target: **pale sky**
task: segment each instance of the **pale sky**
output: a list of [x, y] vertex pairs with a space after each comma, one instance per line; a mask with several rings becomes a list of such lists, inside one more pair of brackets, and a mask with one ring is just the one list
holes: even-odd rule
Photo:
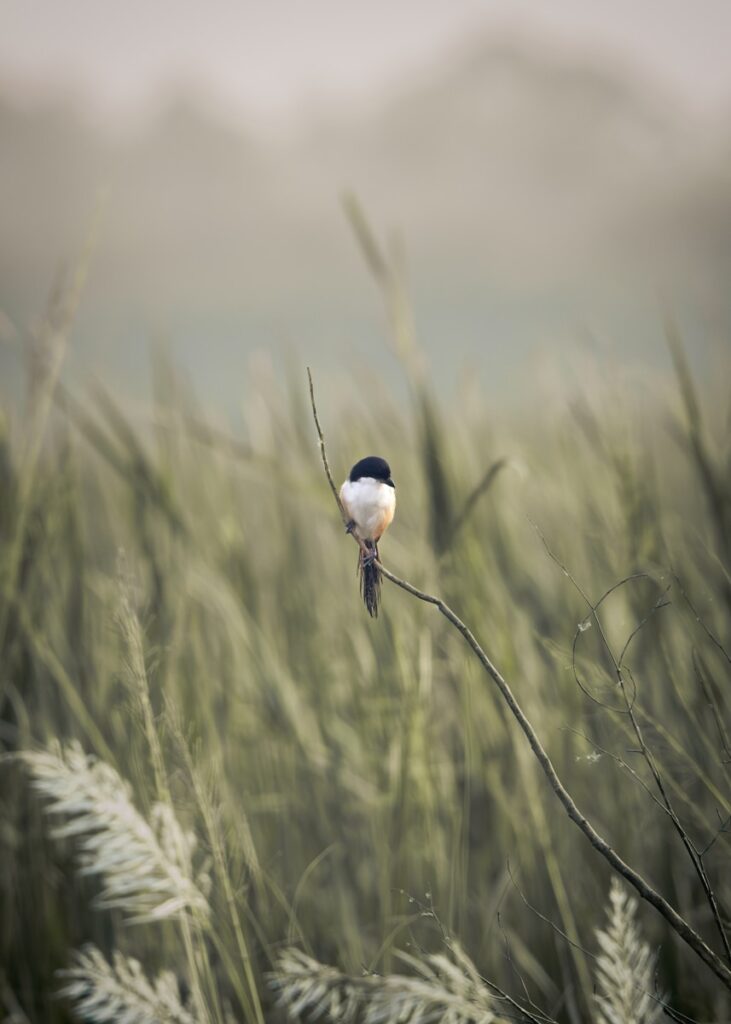
[[101, 113], [137, 113], [155, 96], [183, 83], [202, 87], [240, 113], [284, 119], [318, 103], [331, 105], [384, 91], [480, 32], [517, 30], [579, 48], [589, 56], [600, 50], [638, 68], [646, 77], [659, 79], [696, 108], [731, 107], [731, 4], [730, 0], [538, 0], [369, 0], [358, 4], [339, 0], [137, 0], [0, 0], [0, 89], [11, 89], [30, 97], [60, 88], [71, 92]]

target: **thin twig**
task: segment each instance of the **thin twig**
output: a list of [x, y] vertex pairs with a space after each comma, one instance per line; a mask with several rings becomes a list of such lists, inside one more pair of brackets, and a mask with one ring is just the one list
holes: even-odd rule
[[722, 821], [719, 827], [705, 847], [699, 852], [699, 857], [702, 858], [710, 851], [720, 836], [731, 832], [731, 815]]
[[[646, 741], [635, 712], [636, 688], [631, 672], [627, 669], [633, 689], [633, 698], [628, 697], [622, 662], [628, 646], [647, 620], [649, 616], [631, 633], [618, 660], [612, 649], [597, 610], [599, 604], [594, 604], [567, 567], [551, 549], [537, 525], [533, 524], [548, 554], [558, 566], [587, 604], [596, 623], [601, 639], [613, 666], [619, 688], [626, 705], [626, 712], [639, 745], [639, 750], [652, 774], [663, 802], [666, 807], [674, 827], [684, 846], [705, 894], [715, 924], [721, 939], [727, 961], [731, 964], [731, 946], [715, 892], [698, 849], [680, 820], [671, 801], [655, 758]], [[652, 611], [662, 607], [663, 594]]]
[[635, 627], [629, 635], [620, 653], [617, 666], [621, 669], [628, 650], [635, 638], [656, 612], [663, 608], [671, 606], [671, 602], [664, 599], [671, 588], [669, 584], [664, 590], [648, 613]]
[[[731, 990], [731, 969], [659, 892], [655, 890], [639, 873], [624, 861], [581, 812], [560, 779], [536, 732], [513, 694], [509, 685], [491, 661], [469, 628], [441, 598], [427, 593], [392, 573], [379, 562], [376, 563], [387, 580], [419, 600], [436, 606], [440, 612], [461, 635], [494, 683], [523, 732], [551, 787], [570, 818], [607, 862], [634, 887], [642, 899], [654, 906], [676, 933], [714, 973], [727, 989]], [[326, 453], [324, 439], [316, 408], [312, 376], [308, 369], [313, 416], [318, 433], [322, 462], [332, 491], [344, 522], [343, 509], [332, 478]]]
[[334, 482], [327, 457], [324, 438], [317, 411], [314, 394], [314, 387], [312, 375], [310, 368], [308, 366], [307, 371], [309, 383], [309, 390], [314, 420], [318, 436], [320, 452], [325, 472], [329, 485], [343, 521], [343, 525], [347, 527], [349, 519], [341, 501], [338, 490]]
[[[597, 616], [598, 609], [609, 595], [625, 584], [641, 579], [652, 579], [649, 574], [639, 573], [628, 576], [616, 583], [606, 591], [595, 604], [590, 604], [591, 610], [590, 614], [578, 624], [574, 634], [572, 645], [572, 669], [575, 681], [583, 693], [593, 702], [604, 709], [615, 713], [628, 714], [627, 702], [621, 706], [612, 705], [594, 696], [584, 684], [580, 678], [576, 667], [577, 648], [579, 639], [587, 627], [586, 623], [589, 618]], [[668, 586], [646, 616], [633, 629], [623, 647], [618, 660], [614, 664], [621, 670], [625, 656], [632, 642], [654, 614], [662, 608], [669, 606], [670, 602], [662, 600], [671, 587]], [[633, 677], [630, 673], [633, 690], [629, 705], [633, 709], [637, 696], [637, 692]], [[553, 553], [549, 550], [551, 557], [560, 564]], [[570, 580], [576, 585], [575, 580], [569, 575]], [[562, 571], [566, 569], [561, 565]]]
[[731, 765], [731, 744], [721, 715], [704, 673], [704, 666], [695, 648], [692, 652], [692, 659], [697, 679], [713, 716], [719, 736], [724, 755], [721, 761], [723, 765]]
[[597, 751], [610, 759], [621, 768], [626, 770], [631, 776], [642, 788], [650, 798], [667, 817], [672, 818], [672, 816], [666, 805], [659, 799], [649, 786], [631, 766], [623, 758], [609, 750], [601, 746], [585, 734], [579, 730], [573, 729], [568, 729], [568, 731], [582, 739], [592, 746]]
[[[537, 909], [534, 905], [530, 903], [525, 894], [518, 884], [508, 863], [508, 872], [510, 879], [526, 908], [546, 924], [567, 943], [594, 961], [598, 961], [598, 956], [580, 944], [571, 939], [556, 923]], [[663, 1011], [674, 1020], [683, 1022], [683, 1024], [700, 1024], [695, 1019], [675, 1010], [667, 1004], [665, 1000], [638, 985], [637, 990], [648, 996], [661, 1007]]]
[[509, 941], [503, 926], [500, 911], [498, 910], [496, 915], [497, 925], [503, 939], [505, 950], [505, 958], [512, 972], [520, 984], [526, 1001], [535, 1009], [539, 1009], [533, 1001], [530, 996], [526, 982], [514, 961]]
[[721, 642], [710, 629], [695, 607], [685, 589], [679, 576], [673, 572], [673, 577], [678, 587], [683, 598], [692, 614], [709, 639], [721, 653], [730, 666], [731, 664], [731, 657]]
[[[622, 706], [611, 705], [593, 695], [580, 679], [576, 666], [576, 658], [578, 642], [580, 637], [590, 624], [588, 620], [593, 618], [597, 623], [602, 640], [612, 660], [616, 664], [600, 622], [598, 618], [598, 610], [606, 599], [617, 590], [629, 582], [652, 578], [645, 572], [632, 574], [620, 580], [607, 589], [596, 602], [592, 603], [565, 566], [561, 562], [547, 544], [545, 538], [536, 524], [529, 520], [541, 539], [548, 554], [577, 589], [590, 608], [590, 612], [576, 627], [572, 644], [572, 670], [575, 681], [583, 693], [596, 704], [606, 710], [617, 713], [627, 714], [626, 700]], [[633, 707], [637, 695], [635, 687], [629, 704]]]
[[[428, 903], [424, 903], [403, 889], [393, 887], [392, 892], [402, 895], [408, 899], [410, 903], [416, 906], [418, 913], [398, 927], [407, 927], [417, 919], [426, 918], [433, 920], [438, 928], [442, 942], [448, 948], [452, 948], [454, 944], [454, 938], [450, 935], [436, 912], [431, 894], [428, 894]], [[520, 1019], [528, 1024], [558, 1024], [553, 1018], [545, 1015], [533, 1001], [529, 1000], [538, 1015], [536, 1016], [492, 981], [479, 974], [480, 981], [490, 990], [491, 994], [506, 1002], [520, 1015]], [[416, 939], [415, 935], [411, 932], [411, 940], [422, 955], [427, 955], [427, 951], [423, 949]], [[510, 1019], [509, 1015], [501, 1011], [501, 1016]]]
[[507, 871], [511, 882], [526, 907], [536, 916], [545, 923], [568, 944], [589, 958], [593, 960], [597, 959], [596, 955], [576, 941], [571, 939], [559, 926], [530, 903], [522, 890], [516, 880], [509, 862], [507, 863]]

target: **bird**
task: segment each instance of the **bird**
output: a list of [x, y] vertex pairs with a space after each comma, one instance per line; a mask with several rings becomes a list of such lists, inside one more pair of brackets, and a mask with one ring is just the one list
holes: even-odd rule
[[354, 464], [340, 490], [340, 500], [348, 520], [346, 527], [347, 532], [352, 533], [359, 542], [358, 570], [362, 597], [371, 617], [377, 617], [380, 602], [381, 572], [377, 564], [379, 556], [378, 542], [393, 520], [396, 504], [395, 486], [388, 461], [378, 456], [367, 456]]

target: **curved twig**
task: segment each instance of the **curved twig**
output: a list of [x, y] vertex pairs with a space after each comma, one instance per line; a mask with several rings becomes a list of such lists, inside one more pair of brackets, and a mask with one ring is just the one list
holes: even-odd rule
[[677, 585], [684, 600], [696, 621], [701, 627], [709, 639], [720, 652], [728, 663], [731, 666], [731, 657], [721, 642], [702, 618], [688, 595], [680, 578], [677, 574], [673, 572], [673, 577]]
[[317, 411], [314, 394], [314, 387], [312, 375], [310, 368], [308, 366], [307, 371], [309, 386], [309, 390], [313, 415], [317, 432], [321, 457], [326, 476], [334, 498], [338, 507], [344, 526], [348, 525], [349, 520], [340, 498], [338, 490], [334, 482], [327, 457], [324, 438]]
[[[427, 593], [391, 572], [380, 561], [376, 563], [387, 580], [415, 598], [435, 606], [463, 638], [494, 683], [525, 736], [550, 785], [569, 817], [606, 861], [633, 886], [640, 896], [660, 913], [675, 932], [711, 970], [727, 989], [731, 990], [731, 969], [661, 894], [652, 887], [643, 876], [624, 861], [614, 849], [598, 832], [578, 807], [559, 777], [535, 730], [514, 695], [508, 683], [494, 665], [469, 628], [441, 598]], [[324, 469], [344, 523], [346, 519], [332, 476], [326, 454], [324, 438], [317, 413], [312, 376], [308, 368], [312, 410], [318, 435], [320, 451]]]
[[[508, 863], [507, 869], [511, 881], [526, 908], [546, 924], [567, 943], [594, 961], [598, 961], [598, 956], [577, 942], [571, 939], [557, 924], [531, 904], [517, 882]], [[678, 1021], [682, 1024], [701, 1024], [697, 1020], [674, 1009], [663, 999], [648, 990], [636, 985], [637, 990], [651, 999], [672, 1019]]]
[[671, 588], [669, 584], [663, 591], [647, 614], [635, 627], [629, 635], [623, 647], [618, 660], [618, 665], [621, 670], [621, 668], [628, 650], [635, 638], [649, 621], [655, 613], [663, 608], [671, 605], [670, 601], [664, 600]]
[[[602, 641], [612, 663], [619, 687], [626, 706], [625, 710], [639, 745], [639, 749], [653, 777], [663, 803], [666, 807], [674, 828], [684, 846], [705, 894], [713, 919], [721, 939], [727, 962], [731, 964], [731, 944], [714, 889], [696, 845], [683, 825], [671, 801], [654, 755], [644, 737], [644, 733], [635, 713], [636, 684], [629, 668], [623, 669], [623, 660], [630, 643], [654, 612], [664, 606], [663, 599], [669, 588], [664, 591], [647, 617], [633, 630], [623, 648], [619, 660], [614, 654], [597, 611], [600, 604], [613, 590], [634, 578], [651, 577], [641, 573], [621, 581], [607, 591], [595, 606], [584, 590], [566, 566], [551, 549], [538, 526], [534, 523], [534, 528], [543, 542], [545, 549], [587, 604], [596, 623]], [[626, 670], [632, 684], [633, 696], [629, 698], [624, 675]]]
[[[588, 627], [583, 624], [593, 617], [607, 597], [625, 584], [642, 579], [653, 579], [648, 573], [637, 573], [626, 577], [616, 583], [603, 594], [596, 603], [591, 605], [591, 612], [577, 625], [572, 642], [572, 670], [575, 682], [581, 691], [594, 703], [605, 710], [620, 714], [626, 714], [634, 707], [637, 696], [637, 689], [633, 678], [630, 673], [630, 680], [632, 684], [632, 694], [627, 707], [627, 700], [623, 706], [613, 705], [601, 700], [592, 693], [580, 678], [576, 666], [576, 657], [579, 638]], [[610, 654], [617, 669], [621, 670], [626, 653], [634, 639], [656, 611], [671, 604], [663, 599], [670, 589], [668, 585], [648, 613], [631, 632], [622, 649], [618, 661]], [[552, 557], [567, 575], [571, 582], [576, 586], [576, 581], [550, 550], [547, 549]], [[606, 638], [601, 636], [607, 648]]]

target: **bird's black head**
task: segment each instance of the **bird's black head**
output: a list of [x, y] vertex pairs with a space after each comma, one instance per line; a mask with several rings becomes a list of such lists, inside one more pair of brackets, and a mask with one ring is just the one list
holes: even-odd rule
[[365, 477], [372, 478], [383, 482], [392, 487], [396, 487], [391, 477], [391, 473], [389, 465], [384, 459], [376, 456], [369, 456], [357, 462], [350, 471], [349, 480], [353, 482]]

